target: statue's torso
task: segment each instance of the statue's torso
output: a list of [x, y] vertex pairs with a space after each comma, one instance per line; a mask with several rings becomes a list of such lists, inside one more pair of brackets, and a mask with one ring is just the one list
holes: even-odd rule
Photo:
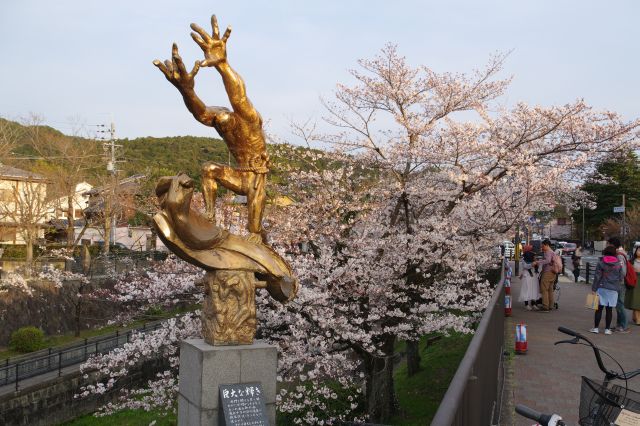
[[237, 163], [241, 167], [256, 167], [266, 153], [266, 145], [264, 133], [262, 129], [262, 121], [259, 116], [257, 120], [248, 120], [241, 117], [236, 114], [230, 112], [228, 113], [217, 114], [213, 121], [213, 126], [218, 132], [224, 140]]

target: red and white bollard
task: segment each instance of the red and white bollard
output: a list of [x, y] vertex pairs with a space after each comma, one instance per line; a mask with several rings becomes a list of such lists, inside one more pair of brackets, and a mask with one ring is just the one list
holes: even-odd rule
[[516, 325], [515, 351], [518, 354], [526, 354], [528, 348], [527, 345], [527, 337], [526, 324], [522, 323]]
[[505, 300], [504, 298], [505, 304], [505, 317], [510, 317], [512, 314], [512, 308], [511, 295], [509, 294], [505, 294]]
[[512, 314], [511, 288], [510, 282], [512, 275], [512, 271], [510, 265], [505, 260], [505, 275], [504, 282], [505, 300], [504, 298], [505, 306], [505, 317], [510, 317]]

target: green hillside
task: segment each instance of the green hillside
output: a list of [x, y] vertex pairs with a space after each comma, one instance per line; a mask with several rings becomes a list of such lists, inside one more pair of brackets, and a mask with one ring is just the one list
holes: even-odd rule
[[228, 150], [223, 140], [212, 138], [187, 136], [157, 138], [149, 137], [130, 139], [121, 139], [116, 142], [122, 146], [121, 157], [125, 162], [118, 165], [125, 175], [144, 174], [154, 178], [165, 175], [174, 175], [181, 171], [186, 173], [200, 184], [201, 177], [200, 168], [203, 163], [209, 161], [227, 164], [230, 160]]
[[[217, 138], [189, 136], [177, 136], [173, 137], [146, 137], [131, 139], [117, 139], [116, 144], [122, 146], [117, 149], [117, 168], [122, 171], [121, 178], [144, 173], [150, 182], [155, 182], [159, 176], [174, 175], [181, 171], [186, 173], [195, 180], [200, 188], [201, 176], [200, 169], [203, 163], [210, 161], [234, 166], [235, 162], [223, 141]], [[102, 177], [106, 176], [107, 152], [102, 148], [103, 141], [65, 135], [57, 130], [47, 126], [24, 126], [18, 123], [0, 119], [0, 138], [3, 124], [11, 133], [16, 145], [11, 151], [15, 154], [0, 160], [5, 163], [20, 168], [46, 174], [47, 170], [53, 167], [68, 168], [72, 166], [73, 157], [62, 162], [57, 148], [72, 140], [81, 154], [91, 153], [93, 157], [83, 168], [85, 172], [81, 179], [99, 186]], [[303, 147], [281, 146], [276, 150], [271, 144], [268, 148], [272, 165], [270, 176], [271, 182], [280, 182], [284, 177], [283, 168], [306, 169], [310, 166], [301, 160], [309, 150]], [[32, 145], [36, 134], [38, 139], [47, 140], [45, 153], [40, 142], [40, 151], [36, 151]], [[321, 159], [317, 165], [321, 168], [329, 167]]]

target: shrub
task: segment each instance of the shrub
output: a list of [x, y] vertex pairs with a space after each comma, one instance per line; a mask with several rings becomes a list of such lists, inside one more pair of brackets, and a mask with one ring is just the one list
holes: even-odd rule
[[153, 306], [148, 307], [145, 313], [148, 316], [155, 317], [157, 317], [161, 316], [164, 312], [162, 308], [158, 306], [153, 305]]
[[4, 249], [3, 253], [2, 258], [7, 259], [26, 259], [26, 245], [0, 245], [0, 248]]
[[10, 348], [24, 353], [35, 351], [43, 347], [44, 339], [44, 332], [39, 328], [32, 326], [22, 327], [12, 333], [10, 340]]

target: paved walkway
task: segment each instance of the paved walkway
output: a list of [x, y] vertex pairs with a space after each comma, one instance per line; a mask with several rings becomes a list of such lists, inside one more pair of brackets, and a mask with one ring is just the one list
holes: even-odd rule
[[[578, 414], [581, 380], [581, 376], [602, 380], [603, 375], [598, 368], [591, 348], [579, 345], [564, 344], [554, 346], [555, 341], [571, 338], [557, 330], [557, 326], [564, 326], [580, 333], [590, 339], [599, 347], [614, 356], [626, 371], [640, 369], [640, 327], [630, 324], [631, 333], [627, 334], [604, 335], [602, 331], [597, 335], [587, 332], [593, 325], [594, 311], [584, 308], [586, 296], [591, 287], [583, 283], [575, 284], [572, 278], [560, 277], [560, 295], [557, 309], [548, 314], [525, 310], [523, 303], [514, 302], [512, 314], [505, 324], [508, 333], [515, 334], [515, 324], [522, 322], [527, 323], [528, 341], [528, 353], [524, 355], [516, 355], [511, 365], [512, 371], [511, 377], [507, 381], [506, 397], [516, 404], [524, 404], [546, 413], [554, 412], [559, 414], [570, 424], [578, 424]], [[517, 425], [531, 425], [533, 422], [516, 415], [505, 413], [504, 420]], [[520, 289], [520, 280], [514, 277], [512, 281], [513, 300], [517, 300]], [[640, 392], [640, 376], [629, 382], [629, 387]], [[605, 359], [605, 367], [618, 369], [610, 360]], [[616, 316], [614, 309], [613, 323], [615, 326]], [[604, 328], [604, 314], [600, 326]]]

